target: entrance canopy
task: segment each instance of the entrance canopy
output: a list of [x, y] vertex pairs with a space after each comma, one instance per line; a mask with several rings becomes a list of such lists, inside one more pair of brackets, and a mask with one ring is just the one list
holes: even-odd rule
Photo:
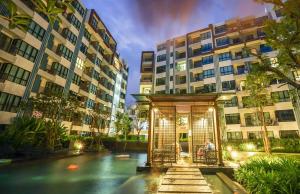
[[135, 99], [137, 103], [141, 103], [160, 102], [214, 102], [219, 101], [230, 100], [234, 95], [234, 93], [211, 93], [207, 94], [132, 94], [132, 95]]
[[[220, 136], [218, 102], [231, 99], [234, 95], [229, 93], [223, 94], [213, 93], [215, 94], [152, 94], [148, 95], [142, 94], [136, 94], [132, 95], [138, 104], [145, 105], [149, 111], [148, 149], [147, 158], [148, 165], [152, 165], [158, 162], [161, 164], [168, 163], [175, 163], [181, 158], [181, 144], [182, 136], [187, 137], [187, 141], [184, 145], [188, 144], [188, 149], [187, 154], [192, 163], [197, 163], [201, 162], [208, 163], [217, 163], [221, 165], [223, 164], [222, 159], [221, 140]], [[212, 144], [212, 149], [208, 152], [206, 149], [208, 144]], [[205, 153], [199, 153], [202, 149]]]

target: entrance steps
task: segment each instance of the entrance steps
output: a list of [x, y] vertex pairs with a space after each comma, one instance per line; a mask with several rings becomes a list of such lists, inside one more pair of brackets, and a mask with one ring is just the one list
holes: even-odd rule
[[190, 168], [170, 167], [164, 176], [158, 190], [158, 194], [172, 194], [176, 193], [181, 194], [185, 193], [190, 194], [212, 194], [212, 190], [211, 189], [198, 168]]

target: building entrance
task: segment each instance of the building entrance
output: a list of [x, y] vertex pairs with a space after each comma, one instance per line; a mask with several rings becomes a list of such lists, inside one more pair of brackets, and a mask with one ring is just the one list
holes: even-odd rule
[[187, 161], [195, 163], [216, 163], [216, 151], [215, 140], [214, 108], [207, 106], [180, 105], [176, 106], [158, 106], [154, 107], [154, 120], [152, 154], [152, 162], [169, 163], [175, 163], [179, 160], [185, 158]]
[[218, 109], [217, 103], [218, 99], [227, 99], [224, 97], [217, 94], [211, 95], [203, 95], [137, 95], [134, 96], [139, 103], [148, 104], [149, 108], [149, 120], [148, 143], [147, 165], [160, 165], [175, 164], [184, 157], [188, 162], [193, 164], [197, 163], [214, 164], [223, 165], [222, 159], [221, 140], [220, 135]]

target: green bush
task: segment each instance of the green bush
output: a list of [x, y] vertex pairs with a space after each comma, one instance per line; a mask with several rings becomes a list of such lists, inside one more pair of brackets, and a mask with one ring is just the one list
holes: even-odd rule
[[117, 140], [117, 139], [114, 135], [114, 137], [105, 136], [107, 137], [102, 137], [102, 142], [116, 142]]
[[[127, 135], [127, 137], [126, 141], [137, 142], [138, 140], [138, 135]], [[125, 140], [125, 136], [123, 135], [119, 135], [118, 138], [118, 140], [123, 141]], [[145, 136], [140, 135], [139, 137], [139, 141], [146, 141]]]
[[4, 146], [15, 151], [16, 154], [21, 154], [25, 153], [26, 154], [32, 152], [51, 152], [62, 148], [67, 147], [68, 139], [66, 135], [66, 128], [60, 124], [58, 125], [42, 119], [31, 117], [23, 116], [25, 117], [18, 117], [14, 118], [11, 124], [4, 131], [0, 136], [1, 143], [0, 147]]
[[[256, 140], [241, 140], [229, 141], [223, 142], [223, 147], [226, 149], [227, 146], [230, 146], [234, 149], [232, 150], [243, 151], [264, 151], [263, 139], [258, 139]], [[275, 152], [281, 152], [296, 153], [300, 153], [300, 140], [299, 138], [297, 139], [270, 139], [272, 151]], [[247, 146], [247, 145], [252, 144], [255, 146], [255, 150], [249, 150]]]
[[247, 191], [251, 193], [262, 194], [280, 194], [284, 193], [289, 194], [297, 194], [300, 190], [300, 163], [293, 159], [282, 158], [278, 157], [267, 156], [263, 157], [256, 157], [252, 158], [235, 171], [234, 175], [237, 181], [241, 183], [245, 187]]

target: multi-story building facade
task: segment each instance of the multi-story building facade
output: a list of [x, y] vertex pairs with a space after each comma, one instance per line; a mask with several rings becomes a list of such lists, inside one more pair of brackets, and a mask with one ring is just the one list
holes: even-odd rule
[[[154, 52], [148, 51], [142, 53], [141, 68], [140, 93], [164, 94], [215, 93], [231, 93], [234, 95], [232, 99], [224, 102], [224, 110], [225, 130], [223, 137], [230, 140], [245, 139], [252, 139], [261, 138], [261, 127], [255, 115], [255, 108], [245, 106], [245, 100], [249, 94], [245, 90], [245, 82], [247, 73], [249, 69], [257, 60], [255, 57], [247, 55], [243, 50], [245, 45], [249, 48], [254, 49], [258, 52], [266, 54], [270, 59], [276, 63], [276, 51], [265, 44], [265, 35], [263, 31], [264, 21], [269, 18], [278, 19], [280, 12], [271, 12], [266, 15], [258, 17], [249, 17], [232, 19], [218, 24], [211, 24], [207, 27], [178, 37], [167, 40], [157, 45], [157, 49], [154, 56]], [[286, 84], [282, 85], [282, 81], [274, 79], [269, 89], [269, 95], [278, 95], [279, 99], [277, 103], [271, 104], [265, 108], [265, 119], [266, 117], [270, 137], [281, 138], [294, 136], [298, 136], [299, 132], [299, 127], [296, 120], [297, 116], [293, 103], [289, 94], [289, 86]]]
[[141, 57], [141, 63], [140, 70], [141, 75], [140, 82], [140, 93], [146, 93], [144, 94], [152, 93], [154, 88], [154, 83], [153, 85], [154, 74], [153, 74], [155, 62], [155, 56], [154, 51], [143, 51]]
[[[17, 109], [21, 100], [27, 99], [31, 96], [48, 91], [54, 91], [75, 95], [81, 102], [81, 109], [85, 112], [98, 109], [110, 112], [109, 119], [118, 111], [124, 111], [128, 72], [128, 67], [119, 57], [116, 51], [117, 43], [103, 22], [95, 11], [86, 9], [80, 1], [75, 0], [71, 3], [74, 8], [74, 12], [67, 11], [59, 16], [62, 22], [50, 26], [48, 21], [41, 15], [34, 11], [32, 3], [26, 0], [12, 0], [17, 6], [19, 12], [29, 15], [32, 19], [27, 31], [23, 31], [17, 28], [13, 29], [9, 29], [7, 21], [0, 19], [3, 28], [0, 28], [0, 122], [1, 128], [10, 123], [12, 118], [16, 116]], [[65, 126], [69, 127], [72, 133], [90, 133], [90, 124], [91, 120], [90, 116], [86, 114], [83, 119], [74, 117], [67, 121], [64, 121]], [[1, 5], [0, 10], [0, 14], [4, 15], [8, 12], [5, 7]]]

